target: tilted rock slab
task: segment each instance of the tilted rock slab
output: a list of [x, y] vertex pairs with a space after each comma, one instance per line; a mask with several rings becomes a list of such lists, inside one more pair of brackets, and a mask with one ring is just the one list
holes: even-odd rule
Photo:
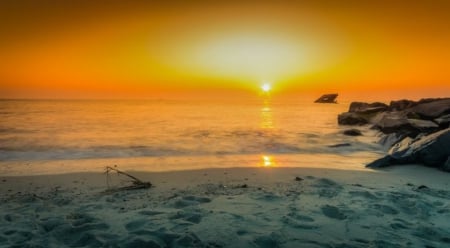
[[450, 171], [448, 164], [450, 160], [450, 128], [449, 128], [418, 138], [414, 139], [407, 137], [400, 142], [393, 146], [385, 157], [374, 161], [365, 167], [376, 168], [386, 167], [391, 165], [408, 164], [414, 163], [423, 164], [427, 166], [436, 167], [448, 171]]

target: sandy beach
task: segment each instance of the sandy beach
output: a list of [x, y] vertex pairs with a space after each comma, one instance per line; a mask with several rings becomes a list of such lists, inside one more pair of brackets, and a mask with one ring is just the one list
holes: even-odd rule
[[146, 172], [126, 171], [144, 181], [149, 181], [154, 185], [150, 189], [128, 190], [111, 190], [129, 184], [124, 176], [110, 175], [110, 191], [107, 187], [105, 173], [75, 173], [71, 174], [7, 177], [0, 177], [0, 220], [0, 247], [446, 247], [450, 245], [450, 205], [449, 174], [434, 169], [411, 165], [375, 171], [369, 169], [356, 171], [304, 168], [250, 168], [210, 169], [170, 172]]

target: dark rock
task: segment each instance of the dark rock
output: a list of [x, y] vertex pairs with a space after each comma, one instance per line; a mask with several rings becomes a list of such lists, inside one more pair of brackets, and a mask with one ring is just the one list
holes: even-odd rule
[[409, 136], [415, 136], [420, 133], [428, 133], [436, 131], [439, 129], [439, 125], [431, 121], [426, 120], [414, 119], [408, 119], [405, 112], [385, 112], [379, 114], [375, 117], [370, 120], [373, 124], [373, 128], [381, 131], [386, 134], [395, 133], [406, 134]]
[[338, 124], [343, 125], [361, 125], [368, 124], [369, 122], [367, 119], [360, 115], [356, 113], [350, 112], [344, 112], [346, 113], [339, 114], [338, 117]]
[[386, 104], [379, 102], [370, 103], [358, 102], [353, 102], [350, 104], [349, 111], [347, 112], [366, 113], [372, 113], [381, 112], [387, 110], [388, 106]]
[[450, 121], [450, 114], [446, 114], [448, 115], [439, 116], [441, 117], [435, 119], [434, 121], [441, 127], [445, 127], [443, 128], [449, 127]]
[[351, 146], [351, 144], [347, 143], [340, 143], [338, 144], [330, 145], [327, 147], [333, 148], [342, 147]]
[[327, 94], [323, 95], [314, 102], [316, 103], [337, 103], [336, 99], [338, 95], [339, 94]]
[[412, 112], [406, 112], [406, 117], [409, 119], [421, 119], [420, 115], [416, 114], [418, 113]]
[[439, 117], [443, 115], [450, 114], [450, 99], [438, 99], [430, 102], [422, 103], [421, 103], [413, 107], [408, 110], [410, 112], [414, 112], [421, 116], [424, 119], [434, 119]]
[[410, 108], [417, 105], [417, 102], [415, 102], [410, 100], [402, 99], [404, 100], [392, 101], [390, 102], [389, 107], [388, 109], [391, 111], [401, 111], [405, 109]]
[[351, 102], [351, 104], [350, 104], [348, 112], [357, 112], [361, 109], [365, 109], [370, 104], [363, 102]]
[[420, 190], [424, 189], [428, 189], [428, 187], [424, 185], [420, 185], [420, 187], [419, 185], [417, 189]]
[[404, 137], [405, 139], [406, 134], [400, 133], [389, 133], [391, 134], [384, 135], [378, 142], [379, 144], [383, 146], [383, 148], [387, 151], [395, 144], [402, 140]]
[[[385, 149], [389, 149], [388, 155], [372, 162], [366, 166], [375, 168], [388, 166], [394, 164], [421, 163], [428, 166], [438, 167], [446, 171], [450, 171], [450, 135], [448, 130], [450, 127], [450, 98], [430, 98], [417, 101], [405, 100], [391, 101], [389, 106], [378, 102], [373, 103], [355, 102], [350, 103], [349, 112], [338, 114], [338, 123], [341, 125], [357, 125], [372, 124], [372, 128], [378, 130], [387, 135], [382, 137], [379, 142]], [[339, 147], [346, 144], [336, 144], [328, 147]], [[349, 135], [353, 135], [349, 132], [345, 131], [344, 134]]]
[[295, 179], [295, 181], [300, 181], [305, 180], [303, 178], [296, 176]]
[[347, 129], [349, 130], [345, 130], [343, 133], [344, 135], [351, 136], [361, 136], [362, 134], [360, 130], [356, 129]]
[[418, 103], [419, 104], [421, 104], [433, 102], [442, 100], [446, 100], [450, 99], [450, 98], [423, 98], [419, 100]]
[[440, 126], [431, 121], [426, 120], [412, 119], [408, 119], [408, 121], [411, 126], [412, 127], [420, 131], [421, 132], [429, 132], [436, 131], [439, 127]]
[[394, 155], [394, 150], [391, 156], [396, 157], [404, 158], [410, 156], [416, 156], [416, 161], [424, 164], [428, 166], [437, 167], [442, 167], [447, 159], [450, 155], [450, 128], [440, 131], [420, 138], [412, 142], [405, 154], [404, 152], [397, 150]]
[[376, 168], [399, 164], [418, 163], [433, 167], [437, 167], [447, 171], [450, 154], [450, 128], [442, 130], [428, 135], [426, 135], [416, 139], [412, 139], [408, 137], [404, 138], [403, 140], [392, 147], [389, 152], [388, 155], [367, 165], [367, 167]]
[[370, 163], [365, 166], [368, 168], [381, 168], [386, 167], [392, 165], [393, 161], [392, 157], [388, 155], [385, 156]]
[[450, 172], [450, 156], [449, 156], [444, 164], [442, 168], [442, 170], [449, 172]]
[[386, 107], [369, 107], [371, 108], [367, 108], [364, 110], [358, 111], [357, 113], [367, 114], [371, 114], [375, 113], [384, 112], [386, 109]]
[[387, 134], [397, 132], [401, 130], [403, 131], [407, 130], [410, 131], [414, 131], [416, 130], [412, 129], [411, 125], [406, 117], [403, 113], [399, 112], [384, 112], [386, 113], [381, 113], [371, 120], [374, 125], [374, 128], [379, 130]]

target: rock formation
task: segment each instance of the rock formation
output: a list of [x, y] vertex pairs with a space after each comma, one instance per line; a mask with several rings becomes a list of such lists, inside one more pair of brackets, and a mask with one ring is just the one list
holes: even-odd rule
[[420, 163], [429, 166], [437, 167], [450, 172], [450, 98], [437, 99], [423, 99], [417, 102], [408, 100], [391, 101], [389, 105], [378, 102], [374, 103], [352, 102], [348, 112], [343, 113], [338, 116], [338, 123], [341, 125], [363, 125], [368, 124], [384, 134], [379, 143], [389, 150], [388, 155], [367, 165], [368, 167], [377, 168], [395, 164]]
[[393, 146], [391, 148], [386, 156], [380, 159], [374, 161], [368, 164], [367, 167], [372, 168], [376, 168], [385, 167], [391, 165], [401, 164], [418, 163], [433, 167], [437, 167], [443, 170], [450, 172], [449, 164], [450, 158], [450, 128], [448, 128], [437, 132], [414, 139], [407, 137]]

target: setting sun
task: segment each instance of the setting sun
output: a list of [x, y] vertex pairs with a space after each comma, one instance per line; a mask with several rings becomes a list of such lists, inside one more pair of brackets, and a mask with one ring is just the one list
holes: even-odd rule
[[263, 162], [263, 166], [265, 167], [269, 167], [273, 166], [273, 161], [271, 156], [263, 155], [262, 158]]
[[270, 83], [264, 83], [261, 87], [261, 89], [265, 92], [269, 92], [271, 90], [271, 86]]

